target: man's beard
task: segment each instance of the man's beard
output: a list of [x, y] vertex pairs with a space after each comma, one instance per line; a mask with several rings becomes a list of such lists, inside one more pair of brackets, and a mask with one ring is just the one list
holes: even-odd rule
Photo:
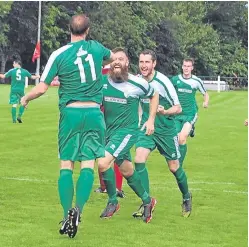
[[128, 68], [126, 67], [120, 67], [120, 70], [115, 72], [115, 69], [113, 65], [110, 70], [109, 75], [113, 82], [117, 83], [121, 83], [127, 81], [128, 79]]

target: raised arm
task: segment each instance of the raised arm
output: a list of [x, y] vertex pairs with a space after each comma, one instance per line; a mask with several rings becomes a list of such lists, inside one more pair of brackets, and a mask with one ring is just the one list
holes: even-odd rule
[[115, 54], [112, 52], [111, 51], [110, 58], [108, 59], [103, 61], [103, 66], [105, 66], [109, 64], [115, 60], [116, 58]]

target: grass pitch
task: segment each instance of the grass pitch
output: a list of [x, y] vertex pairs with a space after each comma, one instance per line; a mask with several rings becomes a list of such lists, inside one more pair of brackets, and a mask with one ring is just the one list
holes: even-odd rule
[[[247, 144], [248, 136], [248, 128], [242, 124], [247, 116], [247, 92], [210, 92], [210, 107], [206, 109], [201, 108], [202, 96], [198, 95], [198, 102], [200, 106], [199, 117], [196, 127], [196, 137], [188, 140], [188, 151], [184, 166], [188, 177], [189, 185], [193, 195], [193, 212], [189, 219], [181, 218], [181, 197], [174, 178], [170, 173], [163, 158], [155, 150], [151, 155], [147, 164], [151, 183], [151, 194], [157, 198], [158, 202], [151, 224], [145, 224], [141, 221], [133, 219], [130, 215], [140, 206], [140, 201], [124, 182], [124, 187], [127, 197], [120, 200], [121, 210], [111, 220], [102, 220], [98, 217], [106, 204], [106, 195], [93, 193], [84, 209], [83, 220], [79, 228], [77, 236], [73, 239], [58, 234], [59, 222], [62, 218], [62, 211], [59, 201], [57, 190], [57, 181], [59, 173], [59, 164], [57, 146], [58, 101], [56, 88], [50, 88], [46, 95], [35, 101], [31, 102], [23, 117], [23, 124], [12, 124], [10, 108], [8, 104], [9, 86], [0, 85], [0, 92], [0, 188], [0, 227], [1, 231], [0, 240], [0, 246], [13, 247], [27, 247], [31, 246], [48, 247], [52, 246], [69, 247], [121, 247], [125, 246], [134, 247], [150, 246], [161, 247], [247, 247], [248, 207], [248, 188], [247, 184], [248, 176], [248, 148]], [[98, 187], [98, 176], [95, 172], [95, 187]], [[77, 165], [74, 174], [75, 180], [79, 172]]]

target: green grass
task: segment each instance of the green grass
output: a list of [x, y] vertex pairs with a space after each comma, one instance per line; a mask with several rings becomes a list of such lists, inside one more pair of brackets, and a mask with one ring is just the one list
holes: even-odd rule
[[[65, 236], [60, 236], [58, 232], [58, 224], [62, 217], [62, 212], [57, 192], [57, 180], [59, 172], [59, 164], [57, 146], [57, 130], [58, 114], [56, 88], [50, 88], [46, 95], [31, 103], [23, 118], [24, 124], [12, 124], [10, 110], [8, 103], [9, 86], [0, 86], [0, 137], [0, 227], [1, 231], [0, 240], [0, 246], [13, 247], [24, 247], [35, 246], [44, 247], [55, 246], [66, 247], [70, 246], [79, 247], [120, 247], [124, 246], [137, 247], [144, 246], [167, 247], [242, 247], [247, 246], [247, 224], [248, 220], [247, 189], [247, 153], [247, 127], [243, 126], [244, 119], [247, 118], [247, 92], [223, 92], [219, 94], [215, 92], [210, 93], [210, 106], [207, 110], [200, 107], [200, 116], [196, 128], [196, 137], [188, 140], [188, 152], [184, 167], [187, 173], [190, 188], [193, 194], [193, 211], [191, 217], [187, 219], [181, 218], [181, 197], [173, 176], [169, 172], [164, 160], [156, 151], [151, 154], [148, 163], [152, 194], [159, 201], [152, 221], [149, 225], [132, 218], [131, 214], [140, 205], [140, 201], [133, 193], [125, 183], [124, 188], [127, 198], [121, 200], [121, 211], [110, 220], [100, 220], [99, 216], [106, 203], [106, 195], [93, 193], [84, 209], [83, 220], [75, 239], [70, 239]], [[95, 187], [98, 187], [98, 176], [95, 172]], [[76, 166], [75, 177], [76, 179], [80, 168]], [[198, 101], [201, 105], [201, 96], [198, 94]]]

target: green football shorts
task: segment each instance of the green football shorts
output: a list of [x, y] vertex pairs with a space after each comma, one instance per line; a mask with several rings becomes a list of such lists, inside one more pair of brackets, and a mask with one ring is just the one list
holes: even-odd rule
[[110, 153], [114, 158], [115, 156], [115, 161], [118, 166], [120, 166], [123, 162], [125, 160], [131, 161], [131, 156], [130, 151], [133, 146], [136, 142], [137, 141], [138, 131], [131, 130], [127, 129], [121, 129], [123, 130], [118, 130], [113, 134], [109, 137], [107, 138], [106, 143], [106, 151]]
[[105, 128], [106, 130], [103, 114], [98, 107], [85, 107], [78, 108], [70, 107], [66, 107], [60, 112], [59, 129], [58, 135], [59, 155], [60, 160], [82, 161], [93, 160], [105, 156]]
[[20, 93], [19, 91], [19, 93], [15, 93], [11, 92], [10, 95], [9, 100], [9, 104], [13, 105], [14, 104], [20, 104], [20, 101], [23, 96], [24, 96], [24, 92]]
[[179, 146], [178, 141], [177, 133], [175, 127], [172, 128], [166, 129], [164, 129], [164, 130], [149, 136], [145, 135], [145, 131], [140, 131], [137, 142], [135, 145], [136, 149], [140, 147], [142, 147], [148, 149], [152, 151], [156, 148], [157, 148], [160, 154], [166, 158], [166, 160], [176, 160], [180, 158]]
[[177, 133], [180, 133], [182, 129], [184, 124], [188, 122], [193, 126], [196, 122], [198, 117], [197, 112], [196, 114], [191, 116], [185, 115], [176, 115], [175, 118], [174, 117], [176, 127]]

